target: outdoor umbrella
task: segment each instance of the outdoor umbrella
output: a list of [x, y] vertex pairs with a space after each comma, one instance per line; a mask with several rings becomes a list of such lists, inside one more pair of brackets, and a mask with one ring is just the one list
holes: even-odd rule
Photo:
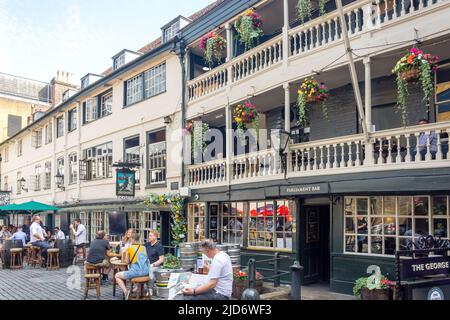
[[33, 201], [29, 201], [31, 202], [24, 203], [16, 206], [14, 210], [17, 211], [22, 211], [30, 213], [40, 212], [47, 211], [57, 211], [60, 209], [56, 207]]
[[0, 214], [2, 213], [13, 212], [19, 210], [17, 209], [18, 205], [14, 204], [9, 204], [11, 205], [0, 206]]

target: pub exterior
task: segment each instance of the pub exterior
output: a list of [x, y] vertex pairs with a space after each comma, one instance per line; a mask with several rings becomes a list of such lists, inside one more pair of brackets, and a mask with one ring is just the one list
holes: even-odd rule
[[[450, 161], [448, 134], [450, 130], [449, 86], [450, 82], [450, 2], [440, 0], [342, 1], [346, 25], [344, 29], [334, 1], [328, 1], [322, 13], [314, 4], [311, 17], [301, 22], [296, 13], [297, 0], [218, 0], [206, 9], [180, 22], [178, 35], [149, 45], [137, 52], [126, 50], [115, 57], [112, 70], [95, 79], [43, 117], [0, 145], [0, 153], [11, 152], [10, 159], [14, 158], [15, 144], [23, 142], [23, 155], [2, 165], [2, 180], [17, 181], [11, 191], [11, 203], [33, 200], [55, 204], [63, 210], [48, 215], [48, 225], [68, 226], [74, 218], [81, 218], [92, 236], [101, 229], [108, 231], [110, 214], [126, 211], [128, 227], [137, 229], [144, 238], [151, 229], [161, 229], [163, 245], [170, 245], [170, 207], [144, 207], [143, 200], [150, 194], [181, 193], [186, 199], [187, 241], [196, 242], [209, 237], [223, 244], [241, 244], [243, 268], [255, 254], [272, 255], [277, 252], [288, 258], [282, 260], [281, 268], [288, 271], [297, 259], [303, 267], [303, 284], [324, 283], [331, 291], [351, 294], [355, 279], [366, 275], [368, 266], [378, 265], [384, 274], [394, 277], [394, 253], [419, 235], [430, 235], [450, 239]], [[397, 111], [398, 90], [392, 68], [414, 46], [440, 58], [432, 85], [434, 93], [427, 104], [421, 85], [410, 85], [406, 114]], [[302, 123], [297, 102], [302, 84], [312, 77], [328, 86], [327, 116], [318, 104], [310, 107]], [[264, 22], [264, 35], [250, 48], [238, 40], [235, 22], [249, 11], [258, 12]], [[116, 197], [115, 167], [117, 163], [135, 164], [136, 197]], [[201, 43], [211, 32], [227, 41], [215, 61], [206, 61]], [[235, 133], [241, 126], [235, 111], [247, 103], [258, 111], [258, 123], [247, 123], [247, 132]], [[290, 133], [290, 142], [281, 156], [274, 149], [272, 134], [281, 130]], [[182, 130], [187, 131], [191, 123], [191, 143], [185, 142], [181, 152]], [[349, 72], [349, 51], [355, 62], [354, 75]], [[353, 50], [344, 47], [345, 30]], [[125, 65], [119, 66], [118, 57], [124, 56]], [[356, 100], [362, 94], [362, 111]], [[426, 119], [428, 123], [418, 125], [420, 119]], [[25, 176], [26, 185], [18, 183]]]

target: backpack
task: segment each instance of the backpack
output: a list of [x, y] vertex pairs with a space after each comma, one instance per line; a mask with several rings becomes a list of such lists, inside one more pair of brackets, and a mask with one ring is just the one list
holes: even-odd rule
[[137, 254], [137, 261], [131, 265], [130, 269], [133, 269], [134, 271], [140, 273], [138, 274], [148, 275], [149, 273], [150, 266], [149, 265], [149, 261], [146, 254], [142, 251], [143, 252], [139, 252], [141, 246], [140, 244], [136, 250], [135, 248], [135, 252], [131, 260], [132, 262], [134, 258]]

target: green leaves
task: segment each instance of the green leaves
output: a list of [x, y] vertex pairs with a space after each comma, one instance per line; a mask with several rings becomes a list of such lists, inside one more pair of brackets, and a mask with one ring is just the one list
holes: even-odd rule
[[311, 18], [312, 11], [312, 7], [311, 0], [298, 0], [297, 7], [297, 15], [303, 25], [307, 18], [308, 19]]
[[400, 75], [402, 74], [397, 74], [397, 80], [396, 78], [397, 86], [397, 111], [401, 113], [402, 123], [405, 128], [408, 124], [408, 111], [407, 106], [409, 94], [407, 81]]

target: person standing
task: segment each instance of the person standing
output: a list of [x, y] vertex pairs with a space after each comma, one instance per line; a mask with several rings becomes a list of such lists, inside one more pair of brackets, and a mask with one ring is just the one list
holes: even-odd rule
[[44, 259], [44, 264], [47, 260], [47, 251], [49, 247], [49, 245], [45, 240], [46, 235], [44, 230], [41, 226], [41, 219], [39, 215], [35, 215], [33, 218], [33, 222], [30, 228], [30, 242], [33, 246], [41, 248], [41, 252], [42, 256]]
[[176, 300], [230, 300], [232, 294], [233, 278], [233, 272], [231, 260], [227, 253], [224, 252], [217, 249], [216, 245], [213, 240], [206, 240], [200, 244], [203, 253], [212, 260], [207, 278], [207, 283], [194, 289], [183, 289], [183, 296], [177, 296]]
[[77, 255], [80, 250], [82, 250], [83, 259], [86, 260], [86, 229], [84, 225], [82, 224], [80, 219], [75, 219], [73, 225], [72, 223], [69, 227], [75, 237], [75, 244], [77, 253]]

